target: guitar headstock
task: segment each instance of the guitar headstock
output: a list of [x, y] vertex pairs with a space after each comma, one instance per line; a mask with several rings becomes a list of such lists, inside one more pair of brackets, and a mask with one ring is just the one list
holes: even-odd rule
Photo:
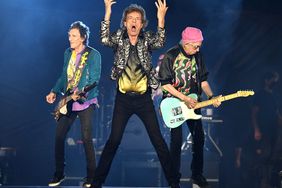
[[251, 96], [255, 94], [255, 92], [251, 90], [239, 90], [241, 91], [237, 91], [237, 95], [242, 97], [246, 97]]

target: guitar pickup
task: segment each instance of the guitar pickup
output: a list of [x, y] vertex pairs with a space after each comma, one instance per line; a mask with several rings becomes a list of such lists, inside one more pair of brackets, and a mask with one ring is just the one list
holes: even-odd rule
[[172, 108], [172, 114], [175, 116], [182, 114], [182, 110], [181, 106], [177, 106], [179, 107]]
[[176, 118], [176, 122], [180, 122], [186, 120], [182, 117], [178, 117], [180, 118]]

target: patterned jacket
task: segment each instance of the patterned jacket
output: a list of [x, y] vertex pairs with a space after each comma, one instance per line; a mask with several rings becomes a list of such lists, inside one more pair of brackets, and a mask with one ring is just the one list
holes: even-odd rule
[[[174, 66], [175, 60], [179, 54], [179, 53], [183, 53], [188, 59], [189, 56], [185, 51], [181, 45], [180, 44], [178, 45], [173, 47], [166, 52], [161, 64], [159, 72], [159, 79], [161, 83], [161, 85], [172, 84], [177, 81], [175, 79], [175, 75]], [[197, 66], [196, 80], [197, 84], [197, 89], [199, 97], [200, 97], [201, 93], [202, 93], [201, 82], [206, 81], [207, 81], [209, 72], [208, 71], [204, 62], [203, 61], [202, 55], [199, 51], [197, 53], [193, 55], [195, 57]]]
[[[111, 75], [111, 80], [117, 80], [122, 74], [126, 67], [129, 55], [130, 49], [130, 42], [129, 38], [125, 29], [118, 29], [115, 33], [110, 33], [110, 24], [102, 20], [101, 25], [101, 41], [103, 45], [110, 47], [114, 49], [114, 64], [112, 68]], [[158, 28], [158, 32], [154, 33], [150, 31], [143, 32], [139, 33], [137, 45], [138, 56], [142, 66], [143, 71], [145, 72], [148, 78], [148, 84], [152, 89], [157, 89], [159, 82], [156, 76], [155, 70], [152, 65], [152, 58], [151, 51], [163, 47], [165, 40], [165, 30], [161, 28]]]

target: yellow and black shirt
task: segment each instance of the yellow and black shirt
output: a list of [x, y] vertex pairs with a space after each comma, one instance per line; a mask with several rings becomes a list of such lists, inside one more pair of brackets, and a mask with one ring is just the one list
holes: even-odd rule
[[142, 67], [139, 59], [137, 54], [137, 50], [136, 46], [131, 45], [130, 50], [130, 52], [127, 64], [125, 69], [118, 81], [119, 91], [122, 93], [133, 92], [143, 94], [147, 91], [147, 77], [145, 73], [142, 69]]

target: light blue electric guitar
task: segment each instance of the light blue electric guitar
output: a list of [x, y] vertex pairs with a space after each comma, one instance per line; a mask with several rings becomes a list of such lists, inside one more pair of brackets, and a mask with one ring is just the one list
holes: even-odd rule
[[[199, 119], [203, 116], [195, 113], [194, 110], [200, 108], [205, 107], [211, 105], [216, 101], [220, 101], [221, 102], [239, 97], [245, 97], [249, 96], [254, 95], [254, 91], [238, 91], [235, 93], [224, 96], [219, 97], [208, 100], [207, 101], [199, 102], [196, 105], [193, 109], [189, 109], [185, 103], [176, 98], [172, 97], [165, 98], [161, 103], [160, 106], [162, 117], [167, 127], [171, 128], [175, 128], [183, 124], [186, 120], [190, 119], [197, 120], [195, 119]], [[196, 100], [197, 100], [197, 95], [195, 94], [188, 95]]]

